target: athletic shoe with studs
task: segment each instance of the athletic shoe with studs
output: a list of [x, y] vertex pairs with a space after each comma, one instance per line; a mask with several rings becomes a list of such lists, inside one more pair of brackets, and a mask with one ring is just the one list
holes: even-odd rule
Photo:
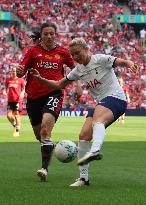
[[47, 182], [47, 174], [48, 174], [46, 169], [42, 168], [37, 171], [37, 175], [40, 179], [40, 180], [45, 182], [46, 180]]
[[78, 160], [77, 164], [80, 165], [88, 164], [90, 161], [97, 160], [101, 160], [103, 158], [102, 154], [99, 153], [99, 151], [95, 152], [87, 152], [83, 157]]
[[84, 178], [79, 178], [77, 179], [76, 179], [74, 183], [69, 186], [72, 187], [82, 187], [85, 186], [83, 187], [88, 186], [91, 184], [89, 184], [89, 180], [87, 181], [86, 182]]

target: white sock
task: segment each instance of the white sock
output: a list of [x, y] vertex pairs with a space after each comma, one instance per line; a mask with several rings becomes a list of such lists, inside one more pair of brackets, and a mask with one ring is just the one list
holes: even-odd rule
[[93, 141], [90, 152], [96, 152], [100, 150], [103, 143], [106, 132], [105, 134], [105, 127], [103, 123], [96, 122], [93, 126], [93, 130], [92, 139]]
[[[87, 151], [88, 153], [90, 149], [89, 142], [90, 141], [80, 140], [78, 143], [78, 150], [79, 148], [78, 153], [78, 159], [82, 158], [86, 153]], [[88, 180], [88, 172], [89, 164], [87, 164], [85, 165], [79, 166], [80, 174], [80, 178], [84, 178], [87, 182]]]
[[16, 122], [15, 121], [12, 123], [13, 127], [17, 126], [16, 125]]
[[20, 130], [20, 126], [18, 125], [16, 125], [16, 131], [19, 131]]

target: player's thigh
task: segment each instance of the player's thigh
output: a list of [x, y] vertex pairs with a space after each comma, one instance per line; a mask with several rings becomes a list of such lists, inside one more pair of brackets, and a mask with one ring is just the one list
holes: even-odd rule
[[7, 107], [7, 116], [10, 116], [10, 118], [13, 114], [13, 110], [14, 111], [16, 106], [14, 102], [8, 102]]
[[93, 124], [97, 122], [99, 122], [105, 124], [105, 125], [108, 124], [114, 120], [114, 115], [112, 111], [108, 108], [105, 107], [101, 105], [97, 105], [95, 108], [93, 118]]
[[104, 123], [106, 128], [108, 126], [118, 119], [121, 115], [125, 113], [127, 106], [127, 102], [123, 100], [110, 96], [107, 96], [100, 101], [95, 108], [95, 111], [93, 117], [93, 123], [98, 122]]
[[[58, 117], [59, 117], [60, 111], [62, 107], [63, 99], [63, 95], [61, 91], [55, 91], [49, 94], [47, 99], [43, 108], [43, 113], [45, 114], [50, 113], [50, 115], [48, 115], [51, 120], [53, 118], [50, 116], [54, 116], [55, 117], [55, 121], [57, 121]], [[47, 118], [47, 116], [46, 118], [44, 114], [44, 120], [48, 119]]]
[[[37, 127], [37, 124], [39, 128], [39, 126], [42, 122], [43, 110], [46, 100], [46, 96], [43, 96], [43, 97], [36, 99], [27, 99], [26, 109], [27, 111], [28, 117], [29, 115], [30, 122], [32, 126], [33, 127]], [[35, 129], [38, 130], [38, 128]]]
[[63, 97], [62, 93], [60, 91], [58, 92], [54, 92], [49, 95], [48, 94], [48, 99], [47, 99], [43, 108], [43, 114], [42, 123], [42, 127], [43, 131], [49, 133], [47, 134], [51, 136], [51, 133], [55, 123], [57, 120], [58, 119], [61, 108], [62, 107]]
[[27, 103], [26, 106], [27, 113], [29, 117], [31, 125], [32, 125], [33, 131], [35, 135], [37, 140], [41, 141], [41, 137], [40, 133], [41, 129], [42, 118], [43, 112], [42, 112], [45, 102], [45, 98], [44, 97], [37, 99], [33, 100], [31, 99], [27, 99]]
[[14, 113], [13, 114], [17, 117], [18, 116], [19, 118], [20, 114], [20, 111], [16, 110], [12, 112]]
[[13, 111], [11, 110], [7, 110], [7, 115], [8, 117], [12, 117], [13, 115]]
[[87, 117], [85, 122], [84, 122], [83, 126], [79, 135], [79, 139], [82, 140], [90, 141], [92, 138], [92, 130], [93, 132], [92, 125], [92, 117]]

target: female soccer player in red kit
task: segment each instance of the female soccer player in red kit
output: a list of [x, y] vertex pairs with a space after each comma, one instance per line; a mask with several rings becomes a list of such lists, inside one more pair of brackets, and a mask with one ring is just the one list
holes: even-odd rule
[[74, 66], [74, 62], [68, 50], [59, 45], [55, 43], [56, 35], [56, 25], [50, 22], [50, 23], [43, 23], [40, 29], [40, 33], [35, 34], [33, 40], [37, 41], [37, 45], [29, 49], [24, 58], [21, 64], [17, 69], [17, 76], [20, 77], [24, 76], [27, 72], [27, 82], [26, 87], [27, 99], [27, 103], [26, 107], [28, 114], [34, 133], [36, 137], [41, 143], [42, 165], [41, 169], [37, 170], [37, 174], [42, 181], [46, 181], [47, 177], [48, 167], [51, 157], [53, 149], [53, 143], [51, 139], [51, 133], [57, 119], [59, 115], [63, 100], [63, 90], [55, 90], [46, 86], [45, 86], [40, 83], [29, 74], [28, 69], [35, 68], [40, 74], [42, 76], [47, 79], [52, 80], [58, 80], [62, 79], [64, 72], [63, 66], [65, 63], [68, 67], [73, 68]]
[[21, 123], [20, 112], [22, 111], [22, 107], [25, 90], [25, 83], [24, 79], [20, 78], [19, 79], [16, 75], [16, 69], [17, 68], [13, 67], [10, 73], [11, 75], [11, 77], [7, 79], [6, 80], [5, 87], [6, 87], [3, 93], [5, 94], [3, 95], [7, 95], [8, 99], [7, 112], [7, 117], [9, 121], [14, 127], [14, 131], [13, 135], [14, 137], [18, 137], [20, 133], [19, 134], [20, 130]]

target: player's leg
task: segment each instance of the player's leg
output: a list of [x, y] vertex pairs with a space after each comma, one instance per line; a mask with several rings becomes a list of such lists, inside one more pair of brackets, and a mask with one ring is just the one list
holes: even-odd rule
[[51, 136], [52, 130], [55, 124], [55, 118], [52, 114], [48, 113], [44, 113], [43, 115], [43, 119], [42, 120], [40, 133], [41, 139], [41, 149], [42, 163], [41, 170], [40, 168], [37, 172], [38, 177], [39, 176], [42, 181], [46, 181], [47, 174], [48, 170], [48, 167], [50, 163], [54, 146], [53, 141], [52, 143]]
[[16, 124], [15, 127], [15, 131], [13, 135], [14, 136], [16, 137], [20, 135], [21, 121], [20, 111], [23, 109], [21, 108], [19, 103], [18, 102], [14, 102], [13, 112], [15, 119]]
[[124, 124], [125, 122], [125, 112], [121, 117], [121, 123]]
[[16, 123], [15, 118], [13, 114], [13, 111], [12, 110], [8, 110], [7, 113], [7, 118], [9, 122], [10, 122], [13, 127], [15, 127]]
[[[51, 138], [51, 134], [56, 121], [57, 121], [62, 105], [63, 99], [63, 95], [61, 92], [57, 91], [56, 91], [49, 95], [48, 96], [44, 106], [43, 111], [44, 112], [41, 125], [41, 129], [40, 133], [41, 137], [41, 145], [42, 163], [42, 167], [41, 169], [48, 171], [48, 167], [51, 160], [53, 150], [54, 146], [52, 141]], [[39, 169], [37, 173], [40, 178], [43, 179], [41, 172]]]
[[19, 111], [15, 111], [12, 113], [14, 113], [16, 125], [15, 123], [15, 131], [13, 135], [14, 137], [15, 135], [15, 137], [20, 135], [20, 134], [21, 120]]
[[[33, 131], [37, 140], [41, 143], [41, 136], [40, 131], [41, 133], [41, 127], [43, 115], [43, 109], [45, 102], [45, 98], [40, 98], [38, 99], [33, 100], [31, 99], [27, 99], [27, 102], [26, 106], [27, 112], [30, 120], [31, 126], [32, 124]], [[40, 177], [41, 179], [45, 181], [47, 177], [47, 170], [43, 169], [42, 168], [43, 177]]]
[[101, 103], [96, 106], [93, 117], [93, 130], [92, 139], [93, 141], [90, 152], [85, 155], [79, 160], [78, 161], [78, 165], [81, 165], [86, 164], [91, 161], [94, 160], [98, 160], [102, 158], [102, 156], [99, 152], [103, 143], [105, 136], [105, 128], [111, 124], [121, 116], [125, 111], [126, 110], [127, 104], [125, 101], [111, 97], [105, 97], [101, 102]]
[[[85, 122], [83, 126], [79, 135], [78, 150], [78, 160], [84, 156], [88, 151], [89, 153], [90, 147], [89, 143], [92, 137], [92, 117], [87, 117]], [[80, 176], [74, 183], [69, 186], [75, 187], [82, 186], [88, 186], [89, 184], [89, 178], [88, 174], [89, 164], [84, 164], [86, 165], [79, 166]]]
[[121, 121], [121, 115], [117, 120], [117, 121], [120, 125]]
[[7, 109], [7, 118], [8, 120], [12, 125], [14, 128], [16, 124], [15, 117], [13, 114], [13, 109], [14, 111], [13, 106], [14, 108], [13, 103], [14, 102], [8, 102]]
[[[41, 112], [37, 113], [38, 117], [37, 120], [38, 121], [33, 123], [33, 129], [35, 134], [41, 143], [41, 151], [42, 163], [41, 170], [40, 168], [37, 172], [38, 177], [39, 176], [42, 181], [46, 181], [47, 176], [48, 168], [51, 158], [54, 146], [52, 140], [51, 141], [51, 136], [52, 130], [59, 115], [60, 111], [62, 105], [63, 97], [62, 93], [57, 91], [58, 92], [54, 92], [50, 95], [45, 96], [39, 100], [38, 100], [36, 104], [39, 105], [39, 109], [41, 110]], [[33, 111], [33, 116], [36, 115], [36, 110], [32, 109], [35, 111], [35, 114]], [[32, 116], [31, 118], [31, 124], [32, 122]], [[40, 109], [40, 104], [41, 104], [41, 108]], [[40, 124], [40, 120], [41, 122], [41, 127]], [[38, 120], [39, 118], [39, 122]]]

